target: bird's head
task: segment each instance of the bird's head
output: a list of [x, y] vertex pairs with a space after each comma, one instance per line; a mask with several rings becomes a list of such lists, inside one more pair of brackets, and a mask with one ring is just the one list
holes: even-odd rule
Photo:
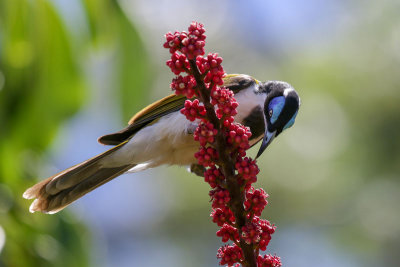
[[297, 93], [291, 85], [285, 82], [279, 81], [271, 81], [260, 84], [260, 93], [266, 93], [267, 96], [264, 105], [265, 133], [262, 143], [257, 155], [257, 159], [260, 156], [272, 141], [277, 136], [286, 129], [290, 127], [294, 124], [300, 104], [300, 99]]

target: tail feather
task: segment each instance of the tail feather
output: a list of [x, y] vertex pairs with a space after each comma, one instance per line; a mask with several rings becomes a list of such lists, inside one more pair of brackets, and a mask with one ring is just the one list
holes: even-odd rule
[[56, 194], [62, 190], [70, 188], [82, 182], [82, 178], [89, 177], [97, 172], [101, 166], [96, 162], [88, 162], [90, 163], [85, 163], [74, 169], [67, 172], [61, 173], [61, 175], [54, 177], [46, 186], [46, 191], [50, 194]]
[[123, 143], [99, 155], [50, 177], [26, 190], [22, 197], [29, 199], [35, 199], [30, 207], [30, 212], [40, 211], [46, 213], [56, 213], [74, 201], [98, 187], [105, 183], [122, 174], [136, 165], [134, 164], [130, 164], [113, 167], [103, 167], [99, 162], [106, 157], [121, 147]]
[[49, 194], [46, 190], [46, 186], [43, 186], [39, 194], [32, 204], [30, 208], [31, 212], [39, 211], [52, 214], [57, 212], [61, 210], [79, 198], [100, 186], [118, 176], [122, 174], [134, 165], [126, 165], [122, 166], [113, 168], [101, 168], [96, 171], [92, 176], [87, 177], [79, 183], [73, 186], [66, 189], [61, 190], [55, 194]]

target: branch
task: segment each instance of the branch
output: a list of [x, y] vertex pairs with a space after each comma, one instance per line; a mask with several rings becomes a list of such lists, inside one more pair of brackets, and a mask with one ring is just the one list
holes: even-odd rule
[[[214, 145], [219, 155], [219, 164], [226, 179], [227, 189], [231, 198], [229, 202], [229, 208], [233, 211], [235, 218], [236, 226], [239, 231], [239, 236], [243, 235], [241, 229], [246, 223], [246, 213], [243, 206], [244, 200], [244, 192], [241, 188], [235, 175], [235, 160], [228, 153], [229, 149], [227, 149], [225, 137], [222, 130], [220, 120], [217, 118], [214, 107], [210, 102], [210, 94], [199, 71], [195, 60], [189, 60], [191, 72], [195, 79], [197, 84], [197, 88], [200, 94], [200, 99], [203, 104], [207, 112], [206, 116], [218, 131]], [[256, 267], [256, 256], [252, 245], [246, 244], [242, 238], [240, 238], [240, 246], [242, 249], [244, 257], [243, 265], [249, 267]]]

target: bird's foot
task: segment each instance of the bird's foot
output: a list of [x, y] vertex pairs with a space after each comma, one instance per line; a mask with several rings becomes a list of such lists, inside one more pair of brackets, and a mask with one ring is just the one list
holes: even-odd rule
[[197, 176], [204, 177], [204, 173], [206, 169], [205, 168], [204, 166], [197, 164], [191, 164], [191, 165], [188, 169], [190, 172], [196, 174]]
[[197, 123], [190, 123], [190, 124], [186, 130], [187, 134], [191, 134], [190, 135], [194, 134], [195, 130], [197, 129], [198, 125]]

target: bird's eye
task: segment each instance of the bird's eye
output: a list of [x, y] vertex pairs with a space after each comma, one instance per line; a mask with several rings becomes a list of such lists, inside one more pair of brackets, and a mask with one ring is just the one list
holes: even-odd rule
[[268, 109], [270, 120], [270, 121], [273, 125], [277, 120], [281, 113], [285, 104], [285, 97], [284, 96], [280, 96], [272, 98], [268, 105]]

